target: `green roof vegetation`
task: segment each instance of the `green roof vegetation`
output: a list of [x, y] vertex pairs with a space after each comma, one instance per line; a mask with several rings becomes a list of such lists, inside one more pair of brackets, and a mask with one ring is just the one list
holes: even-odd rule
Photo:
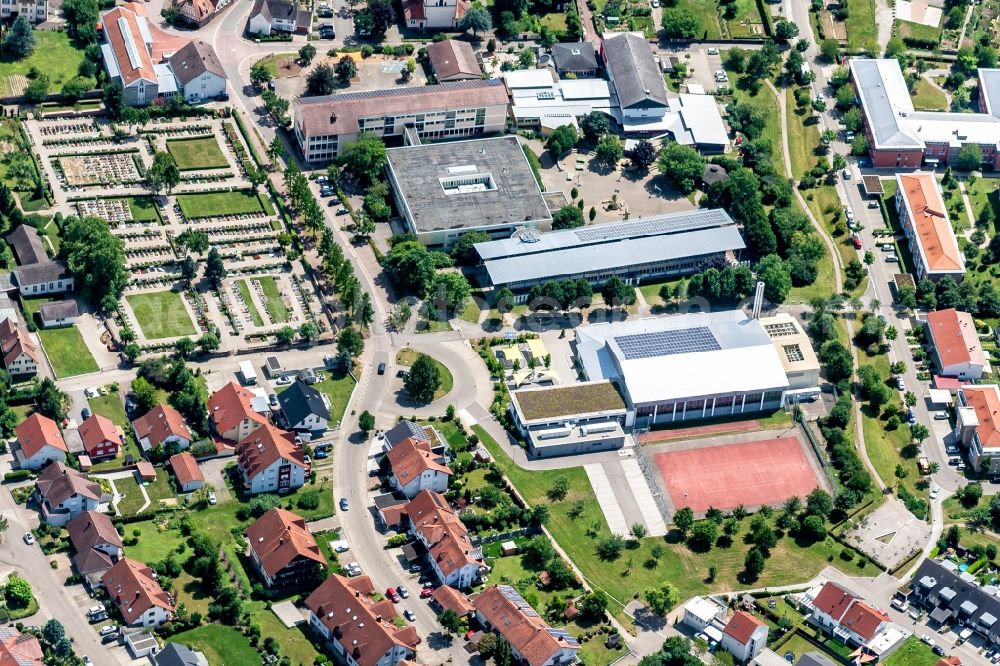
[[620, 394], [611, 382], [595, 382], [589, 383], [513, 392], [512, 397], [517, 403], [525, 419], [529, 421], [567, 416], [577, 414], [626, 409]]

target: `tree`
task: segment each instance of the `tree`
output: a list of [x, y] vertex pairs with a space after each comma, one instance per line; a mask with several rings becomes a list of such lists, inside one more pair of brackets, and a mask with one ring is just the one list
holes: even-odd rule
[[68, 217], [64, 225], [60, 253], [66, 260], [70, 272], [74, 275], [76, 287], [91, 304], [109, 311], [115, 308], [130, 276], [125, 269], [126, 258], [122, 241], [112, 234], [106, 222], [96, 217]]
[[684, 507], [677, 510], [673, 518], [674, 527], [683, 535], [687, 533], [691, 528], [694, 523], [694, 517], [693, 510], [689, 507]]
[[136, 406], [139, 412], [145, 413], [153, 409], [160, 402], [159, 389], [151, 383], [145, 377], [139, 376], [132, 381], [131, 386], [132, 399]]
[[190, 255], [186, 255], [181, 265], [181, 276], [183, 280], [190, 282], [197, 276], [197, 266], [194, 260]]
[[174, 348], [179, 358], [186, 359], [194, 352], [195, 346], [195, 342], [189, 337], [183, 337], [175, 341]]
[[839, 43], [834, 39], [823, 39], [820, 43], [820, 55], [821, 59], [828, 63], [833, 63], [837, 62], [839, 53]]
[[33, 27], [26, 16], [19, 15], [14, 21], [9, 28], [3, 42], [4, 50], [8, 52], [17, 59], [21, 59], [26, 57], [32, 53], [36, 44], [36, 39]]
[[550, 135], [546, 142], [545, 146], [549, 153], [553, 159], [558, 159], [566, 152], [575, 146], [579, 138], [576, 128], [572, 125], [567, 124], [559, 127]]
[[23, 93], [25, 100], [30, 103], [39, 103], [44, 101], [49, 92], [50, 82], [49, 77], [43, 74], [40, 74], [29, 82]]
[[264, 59], [253, 64], [250, 69], [250, 79], [252, 84], [259, 89], [264, 87], [273, 78], [266, 61]]
[[147, 171], [146, 180], [149, 187], [154, 193], [158, 194], [164, 189], [169, 196], [172, 189], [180, 183], [181, 177], [180, 171], [175, 161], [169, 153], [157, 151], [154, 155], [152, 164]]
[[751, 582], [757, 580], [765, 567], [765, 559], [761, 550], [757, 547], [753, 547], [747, 553], [744, 565], [744, 569], [747, 580]]
[[446, 631], [449, 634], [456, 634], [460, 632], [461, 628], [461, 622], [459, 617], [455, 611], [450, 609], [446, 609], [437, 616], [438, 621]]
[[458, 314], [465, 305], [471, 294], [471, 288], [469, 282], [461, 273], [453, 272], [435, 274], [424, 298], [433, 309], [435, 314], [445, 319], [449, 319]]
[[83, 47], [97, 42], [98, 38], [96, 26], [99, 20], [99, 9], [97, 0], [66, 0], [63, 4], [62, 11], [68, 35], [76, 42], [78, 46]]
[[497, 635], [492, 632], [484, 634], [480, 639], [477, 648], [480, 655], [483, 659], [488, 659], [494, 655], [498, 644]]
[[578, 607], [583, 615], [588, 618], [594, 620], [602, 620], [608, 607], [608, 599], [604, 592], [597, 590], [586, 594], [579, 602]]
[[843, 344], [836, 340], [829, 340], [820, 347], [819, 357], [825, 367], [827, 379], [834, 384], [850, 378], [853, 373], [853, 361], [850, 352]]
[[375, 425], [375, 416], [365, 409], [360, 415], [358, 420], [359, 428], [362, 432], [366, 434], [374, 429]]
[[960, 487], [956, 494], [964, 508], [970, 509], [977, 506], [983, 494], [982, 485], [978, 482], [972, 482]]
[[916, 441], [918, 444], [923, 442], [929, 435], [929, 429], [922, 424], [916, 423], [910, 426], [911, 436], [912, 440]]
[[218, 349], [220, 345], [220, 341], [217, 335], [211, 332], [207, 332], [201, 336], [197, 342], [198, 348], [204, 353], [209, 353]]
[[698, 179], [702, 176], [707, 161], [695, 148], [674, 142], [668, 142], [661, 151], [658, 162], [659, 170], [671, 184], [684, 194], [692, 192]]
[[806, 513], [810, 515], [815, 515], [825, 519], [833, 511], [833, 499], [827, 492], [819, 488], [815, 488], [807, 497], [806, 502]]
[[809, 541], [814, 543], [823, 540], [826, 536], [826, 528], [823, 519], [816, 515], [809, 515], [802, 521], [801, 528], [801, 535]]
[[661, 25], [666, 37], [692, 39], [698, 37], [698, 33], [699, 23], [697, 18], [690, 9], [682, 7], [670, 7], [663, 10], [662, 14]]
[[387, 30], [394, 23], [394, 12], [390, 0], [369, 0], [367, 8], [361, 11], [367, 13], [371, 19], [371, 27], [370, 36], [374, 39], [380, 41], [384, 38]]
[[601, 540], [597, 545], [595, 550], [600, 559], [608, 562], [617, 560], [621, 555], [625, 547], [625, 541], [621, 535], [614, 534]]
[[981, 168], [983, 161], [982, 151], [979, 145], [975, 143], [965, 143], [960, 150], [956, 162], [956, 169], [963, 171], [971, 171]]
[[53, 645], [65, 637], [65, 630], [63, 625], [57, 619], [51, 619], [46, 622], [42, 629], [42, 635], [45, 640]]
[[592, 144], [596, 144], [600, 138], [611, 131], [611, 125], [609, 117], [604, 113], [600, 111], [591, 111], [580, 118], [579, 125], [582, 132], [587, 141]]
[[16, 574], [12, 574], [4, 588], [4, 596], [7, 603], [10, 607], [18, 609], [26, 608], [31, 605], [33, 598], [32, 588], [28, 581]]
[[488, 11], [483, 7], [476, 5], [472, 5], [458, 22], [457, 27], [464, 32], [470, 30], [476, 35], [481, 32], [488, 32], [493, 28], [492, 18]]
[[609, 167], [614, 168], [622, 158], [624, 153], [623, 145], [616, 135], [608, 134], [600, 138], [595, 149], [595, 158], [601, 163]]
[[206, 259], [204, 273], [205, 278], [211, 281], [217, 289], [228, 273], [217, 247], [212, 247], [209, 251]]
[[362, 133], [355, 142], [347, 145], [341, 152], [340, 161], [350, 171], [366, 183], [371, 184], [378, 179], [388, 161], [385, 145], [377, 135], [370, 133]]
[[642, 170], [646, 170], [656, 161], [657, 157], [656, 149], [650, 141], [643, 139], [634, 147], [630, 155], [630, 162], [633, 167]]
[[298, 52], [298, 60], [303, 67], [308, 67], [311, 63], [315, 56], [317, 51], [314, 45], [307, 43], [300, 48]]
[[652, 612], [658, 615], [664, 615], [679, 603], [679, 594], [675, 586], [669, 582], [665, 581], [656, 587], [647, 588], [644, 592], [645, 601]]
[[442, 381], [439, 368], [436, 363], [431, 357], [421, 353], [411, 367], [404, 379], [404, 386], [410, 399], [418, 403], [428, 403], [432, 401], [435, 393], [440, 387]]
[[295, 330], [290, 326], [286, 325], [276, 331], [275, 335], [276, 339], [279, 344], [289, 344], [295, 339]]
[[565, 476], [561, 475], [554, 479], [552, 484], [546, 494], [549, 500], [553, 502], [562, 501], [567, 495], [569, 488], [569, 481]]
[[58, 389], [55, 383], [49, 378], [44, 378], [39, 384], [36, 411], [58, 422], [62, 420], [66, 416], [68, 411], [69, 399], [67, 395]]
[[335, 66], [335, 72], [337, 80], [342, 84], [347, 85], [357, 75], [358, 69], [355, 60], [349, 55], [345, 55], [340, 58]]
[[552, 222], [552, 226], [553, 230], [569, 229], [584, 226], [585, 224], [582, 211], [576, 206], [572, 205], [566, 205], [561, 208], [553, 215]]
[[[334, 69], [327, 64], [324, 63], [319, 65], [310, 72], [307, 77], [306, 95], [313, 96], [322, 96], [332, 94], [336, 88], [338, 78], [338, 74], [334, 72]], [[338, 61], [338, 67], [341, 65]]]
[[345, 352], [352, 358], [356, 358], [360, 356], [364, 348], [364, 341], [359, 332], [352, 326], [347, 326], [339, 334], [337, 340], [338, 348], [341, 352]]
[[457, 265], [473, 265], [479, 262], [480, 258], [474, 246], [477, 243], [487, 242], [491, 240], [489, 235], [482, 231], [472, 231], [462, 234], [452, 247], [451, 254]]
[[690, 534], [688, 538], [689, 545], [694, 549], [699, 550], [705, 550], [710, 549], [717, 537], [718, 531], [718, 526], [714, 521], [708, 520], [702, 520], [697, 522], [692, 526]]
[[783, 303], [793, 285], [787, 267], [778, 255], [770, 254], [762, 259], [757, 266], [757, 278], [765, 283], [764, 294], [769, 301], [775, 304]]
[[601, 293], [606, 305], [610, 307], [630, 306], [636, 302], [635, 288], [627, 284], [617, 276], [612, 276], [603, 284]]
[[774, 30], [774, 35], [776, 39], [786, 42], [796, 37], [799, 33], [798, 25], [786, 19], [782, 18], [775, 23]]

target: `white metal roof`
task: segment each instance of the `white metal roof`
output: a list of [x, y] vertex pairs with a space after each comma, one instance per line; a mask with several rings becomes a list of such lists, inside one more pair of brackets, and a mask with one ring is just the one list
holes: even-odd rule
[[512, 90], [522, 88], [542, 88], [551, 87], [554, 82], [551, 72], [547, 69], [529, 69], [515, 70], [502, 73], [501, 76], [508, 89]]
[[718, 604], [704, 597], [694, 597], [685, 604], [683, 608], [685, 612], [690, 614], [705, 623], [708, 623], [718, 615], [720, 608]]

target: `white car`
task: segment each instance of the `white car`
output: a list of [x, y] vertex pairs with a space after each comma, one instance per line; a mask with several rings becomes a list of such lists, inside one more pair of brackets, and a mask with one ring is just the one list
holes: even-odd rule
[[213, 492], [209, 492], [208, 497], [208, 504], [213, 505], [217, 504], [217, 497], [215, 493]]
[[118, 628], [113, 625], [106, 625], [101, 628], [99, 632], [101, 636], [105, 636], [116, 632]]
[[35, 543], [35, 539], [34, 535], [30, 532], [26, 532], [23, 536], [24, 542], [28, 545], [32, 545]]
[[292, 384], [292, 379], [288, 376], [283, 376], [275, 381], [275, 384], [280, 386]]
[[900, 378], [897, 378], [897, 387], [899, 391], [905, 391], [905, 384], [904, 380], [901, 376]]
[[935, 642], [933, 638], [926, 634], [922, 634], [920, 638], [921, 642], [922, 642], [929, 646], [934, 646]]
[[845, 180], [850, 180], [852, 177], [851, 172], [846, 168], [845, 167], [842, 171], [842, 178]]
[[940, 489], [936, 484], [932, 484], [931, 486], [929, 495], [931, 499], [935, 499], [938, 495]]
[[849, 206], [845, 208], [845, 213], [848, 223], [853, 222], [855, 218], [854, 210]]
[[707, 49], [707, 54], [710, 55], [719, 55], [719, 49], [715, 47], [711, 47]]

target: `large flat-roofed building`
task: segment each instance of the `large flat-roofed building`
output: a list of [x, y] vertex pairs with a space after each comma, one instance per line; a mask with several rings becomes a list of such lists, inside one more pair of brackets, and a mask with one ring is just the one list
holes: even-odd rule
[[545, 230], [551, 228], [551, 215], [528, 162], [515, 136], [446, 143], [409, 146], [388, 150], [387, 174], [398, 209], [410, 232], [427, 246], [448, 249], [462, 234], [471, 231], [483, 231], [497, 238], [506, 237], [522, 226]]
[[557, 80], [549, 69], [512, 70], [501, 74], [510, 96], [512, 114], [518, 128], [535, 128], [545, 136], [564, 124], [578, 127], [578, 120], [592, 111], [600, 111], [614, 118], [618, 105], [618, 100], [609, 82], [602, 79], [565, 79]]
[[[587, 325], [576, 329], [576, 358], [588, 380], [614, 380], [622, 391], [628, 410], [626, 425], [646, 425], [717, 417], [777, 409], [783, 406], [787, 392], [813, 388], [808, 385], [818, 378], [819, 366], [804, 337], [797, 354], [790, 355], [779, 329], [773, 335], [764, 327], [789, 323], [748, 318], [740, 309]], [[791, 379], [785, 368], [794, 370]]]
[[934, 175], [929, 173], [896, 174], [897, 188], [895, 204], [904, 233], [908, 239], [918, 280], [928, 278], [934, 281], [948, 275], [957, 280], [961, 280], [965, 272], [964, 256], [960, 249], [945, 206], [942, 195]]
[[819, 374], [820, 364], [811, 344], [809, 337], [796, 319], [788, 313], [780, 313], [774, 316], [760, 318], [760, 324], [771, 339], [782, 363], [782, 367], [789, 381], [789, 389], [786, 393], [786, 400], [792, 399], [796, 396], [805, 397], [815, 395], [820, 379]]
[[422, 141], [469, 137], [502, 132], [506, 128], [508, 97], [502, 82], [494, 79], [451, 82], [433, 86], [387, 89], [297, 99], [294, 109], [294, 132], [299, 149], [307, 162], [328, 162], [335, 158], [343, 147], [354, 142], [360, 133], [369, 132], [381, 137], [401, 136], [406, 126], [412, 127]]
[[627, 415], [625, 403], [615, 386], [609, 381], [594, 381], [562, 386], [531, 388], [511, 392], [510, 411], [516, 427], [529, 444], [529, 453], [536, 458], [619, 449], [624, 445], [624, 426]]
[[916, 110], [898, 61], [894, 59], [854, 59], [850, 60], [850, 72], [863, 112], [865, 134], [869, 142], [873, 166], [885, 168], [932, 166], [954, 164], [962, 147], [971, 144], [979, 145], [985, 165], [1000, 169], [1000, 69], [979, 69], [979, 106], [982, 113], [958, 113]]
[[707, 262], [738, 257], [745, 248], [744, 240], [731, 217], [723, 209], [703, 209], [687, 212], [661, 215], [629, 221], [596, 225], [542, 234], [529, 230], [521, 231], [506, 239], [475, 244], [483, 263], [486, 278], [497, 289], [507, 286], [523, 301], [532, 286], [546, 281], [585, 278], [594, 285], [601, 284], [614, 275], [632, 285], [655, 279], [695, 273]]
[[965, 385], [959, 389], [955, 408], [957, 416], [955, 430], [956, 439], [966, 448], [966, 454], [971, 465], [977, 472], [988, 475], [1000, 473], [1000, 388], [996, 385]]
[[950, 308], [928, 313], [926, 324], [930, 335], [935, 359], [941, 375], [968, 380], [980, 380], [983, 374], [993, 372], [980, 342], [972, 315]]

